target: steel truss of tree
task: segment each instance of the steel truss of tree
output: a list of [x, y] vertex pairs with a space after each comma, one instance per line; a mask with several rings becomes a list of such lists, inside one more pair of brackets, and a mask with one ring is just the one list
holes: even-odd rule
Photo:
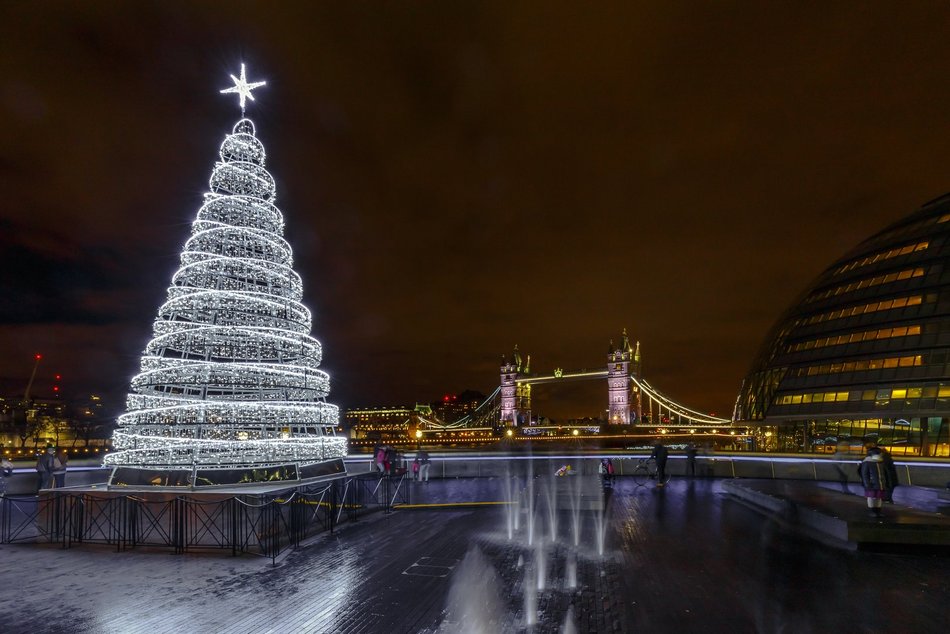
[[337, 406], [324, 402], [329, 390], [329, 376], [319, 368], [322, 356], [321, 344], [311, 336], [311, 313], [302, 303], [302, 282], [293, 268], [292, 250], [284, 238], [284, 219], [275, 204], [275, 181], [264, 167], [265, 153], [252, 122], [243, 117], [224, 140], [210, 179], [210, 188], [194, 222], [164, 304], [159, 308], [151, 339], [141, 358], [141, 372], [132, 379], [125, 413], [119, 417], [113, 443], [117, 451], [106, 458], [106, 465], [158, 468], [190, 466], [263, 467], [294, 463], [303, 465], [344, 457], [347, 447], [345, 438], [332, 435], [340, 417]]

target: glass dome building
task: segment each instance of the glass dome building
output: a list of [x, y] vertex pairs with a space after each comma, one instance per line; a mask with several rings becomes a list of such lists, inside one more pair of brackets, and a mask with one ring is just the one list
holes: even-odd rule
[[912, 214], [871, 236], [827, 268], [784, 314], [770, 331], [739, 391], [733, 417], [736, 422], [753, 425], [758, 449], [807, 452], [834, 452], [844, 445], [857, 446], [872, 439], [899, 455], [947, 456], [950, 451], [950, 204], [950, 193], [926, 204]]

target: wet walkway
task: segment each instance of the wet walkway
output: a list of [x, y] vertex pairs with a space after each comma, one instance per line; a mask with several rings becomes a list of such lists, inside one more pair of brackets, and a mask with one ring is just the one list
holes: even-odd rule
[[[569, 499], [548, 490], [544, 478], [535, 481], [534, 537], [529, 545], [527, 512], [508, 516], [509, 505], [447, 506], [399, 510], [389, 515], [378, 514], [318, 539], [271, 566], [269, 560], [211, 555], [172, 555], [165, 552], [116, 552], [100, 547], [0, 546], [4, 582], [0, 590], [0, 629], [11, 634], [72, 632], [160, 634], [166, 632], [465, 632], [464, 625], [484, 625], [491, 632], [529, 631], [556, 632], [569, 620], [582, 632], [679, 632], [683, 631], [792, 632], [941, 631], [946, 625], [946, 598], [950, 592], [947, 554], [926, 552], [891, 554], [841, 550], [785, 531], [781, 522], [727, 498], [718, 480], [674, 480], [664, 489], [637, 487], [631, 479], [620, 479], [606, 502], [603, 555], [598, 554], [599, 513], [578, 512], [579, 546], [573, 546], [574, 520]], [[414, 484], [413, 503], [497, 502], [506, 500], [506, 489], [517, 491], [525, 482], [483, 478]], [[547, 513], [547, 500], [554, 500], [562, 512]], [[558, 540], [549, 538], [553, 522]]]

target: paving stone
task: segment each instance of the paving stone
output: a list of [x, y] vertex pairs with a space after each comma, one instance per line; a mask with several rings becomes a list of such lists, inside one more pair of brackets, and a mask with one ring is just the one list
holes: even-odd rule
[[[175, 555], [159, 550], [118, 552], [103, 547], [79, 546], [66, 550], [50, 545], [2, 545], [0, 551], [4, 583], [0, 589], [0, 630], [5, 634], [217, 632], [439, 633], [465, 631], [446, 621], [447, 601], [462, 560], [476, 546], [497, 576], [497, 632], [526, 632], [525, 583], [537, 585], [537, 544], [527, 545], [525, 515], [514, 540], [507, 539], [506, 505], [424, 508], [374, 515], [317, 538], [272, 565], [268, 559], [212, 553]], [[531, 632], [559, 632], [571, 611], [578, 632], [797, 631], [940, 631], [946, 626], [946, 597], [950, 592], [945, 553], [874, 553], [841, 551], [787, 532], [779, 522], [726, 498], [717, 481], [675, 479], [664, 489], [641, 488], [621, 477], [606, 501], [605, 556], [596, 554], [596, 514], [584, 512], [580, 547], [573, 548], [571, 513], [557, 514], [558, 542], [546, 537], [544, 589], [537, 592], [537, 622]], [[476, 479], [414, 484], [412, 502], [504, 502], [504, 479]], [[536, 482], [539, 527], [548, 525], [540, 482]], [[576, 556], [578, 588], [567, 588], [568, 560]]]

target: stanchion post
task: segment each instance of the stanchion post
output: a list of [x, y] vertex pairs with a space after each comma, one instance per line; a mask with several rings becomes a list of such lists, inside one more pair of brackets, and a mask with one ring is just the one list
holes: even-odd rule
[[183, 506], [184, 502], [182, 498], [176, 496], [172, 501], [172, 540], [174, 549], [177, 555], [183, 553], [185, 549], [185, 539], [184, 535], [185, 531], [185, 522]]
[[229, 536], [231, 544], [232, 556], [237, 556], [238, 552], [239, 536], [239, 531], [238, 527], [240, 511], [240, 503], [237, 497], [235, 496], [228, 499], [228, 513], [230, 520], [230, 527]]
[[138, 503], [130, 496], [123, 496], [123, 507], [124, 513], [122, 531], [122, 546], [123, 550], [130, 546], [133, 548], [137, 545], [137, 533]]
[[271, 500], [267, 507], [270, 517], [270, 533], [269, 537], [271, 541], [269, 548], [269, 553], [272, 560], [272, 564], [275, 564], [276, 557], [279, 552], [279, 541], [280, 537], [279, 528], [279, 506], [275, 500]]

